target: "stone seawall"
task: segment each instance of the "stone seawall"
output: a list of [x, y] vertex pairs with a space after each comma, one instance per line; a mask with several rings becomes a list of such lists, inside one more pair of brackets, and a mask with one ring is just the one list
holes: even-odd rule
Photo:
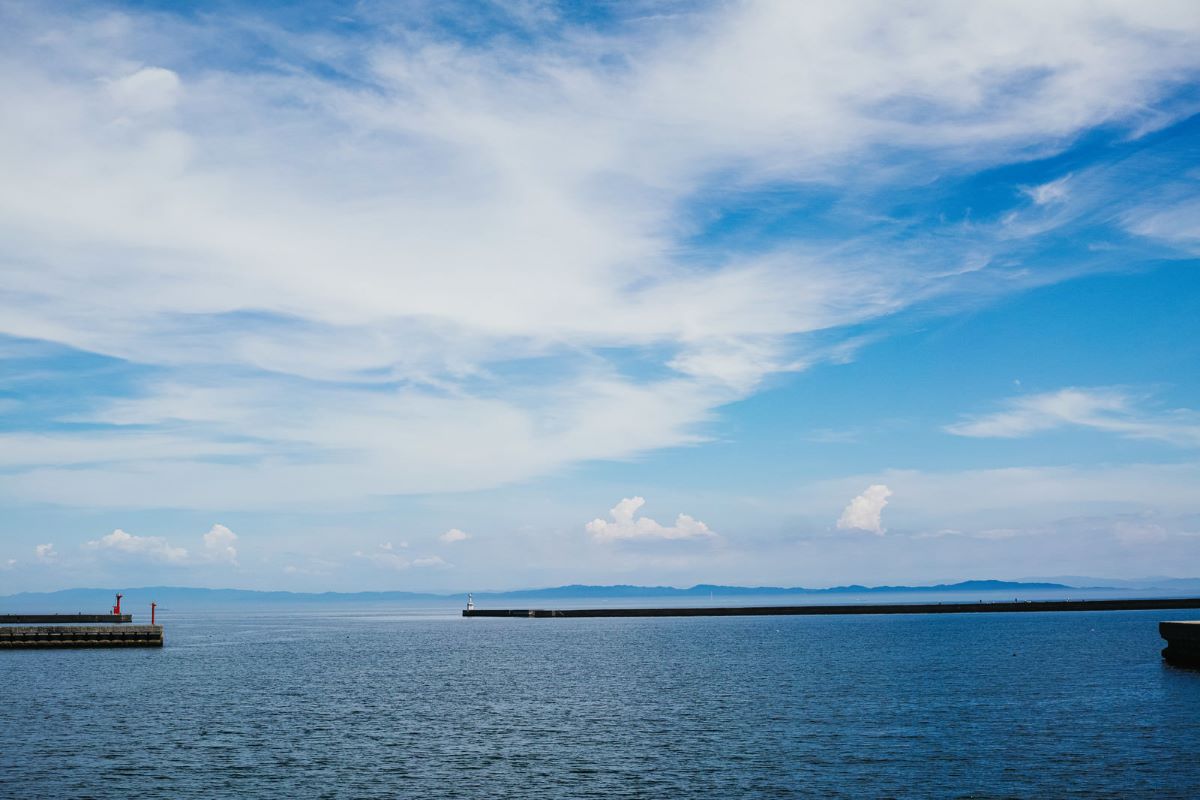
[[981, 602], [973, 603], [952, 602], [948, 603], [774, 606], [722, 607], [595, 608], [587, 609], [470, 609], [462, 611], [463, 617], [566, 618], [620, 617], [756, 616], [797, 615], [914, 614], [952, 613], [1053, 612], [1188, 609], [1200, 609], [1200, 598], [1152, 599]]
[[115, 623], [128, 623], [132, 621], [132, 614], [79, 614], [6, 614], [0, 615], [0, 624], [26, 624], [30, 625], [51, 624]]
[[0, 627], [0, 650], [11, 649], [29, 649], [103, 647], [163, 647], [163, 627], [159, 625], [122, 625], [89, 625], [21, 626]]

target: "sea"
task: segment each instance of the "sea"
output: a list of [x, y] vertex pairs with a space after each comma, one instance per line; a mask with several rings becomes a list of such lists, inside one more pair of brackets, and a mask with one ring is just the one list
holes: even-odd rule
[[165, 610], [166, 646], [160, 649], [27, 651], [0, 652], [0, 798], [1200, 798], [1200, 671], [1170, 667], [1160, 658], [1159, 620], [1197, 618], [1194, 611], [1025, 613], [806, 617], [463, 619], [456, 608], [370, 607]]

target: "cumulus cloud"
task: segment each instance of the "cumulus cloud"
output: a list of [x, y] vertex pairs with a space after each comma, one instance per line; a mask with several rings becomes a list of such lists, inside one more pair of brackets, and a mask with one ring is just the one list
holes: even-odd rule
[[1166, 412], [1154, 413], [1138, 408], [1139, 402], [1146, 399], [1121, 388], [1102, 387], [1098, 388], [1069, 388], [1010, 400], [1003, 410], [989, 414], [965, 417], [962, 421], [944, 427], [947, 432], [960, 436], [984, 438], [1015, 438], [1064, 427], [1082, 427], [1116, 434], [1127, 438], [1156, 440], [1184, 447], [1200, 447], [1200, 414], [1188, 409], [1177, 409]]
[[793, 492], [798, 507], [820, 509], [835, 517], [841, 506], [834, 498], [854, 496], [866, 484], [882, 484], [904, 499], [906, 528], [927, 531], [953, 530], [968, 533], [1013, 529], [1039, 530], [1051, 520], [1107, 513], [1158, 513], [1177, 516], [1200, 514], [1200, 494], [1194, 490], [1200, 483], [1200, 462], [1078, 466], [1030, 466], [953, 471], [894, 470], [813, 482]]
[[203, 544], [205, 555], [213, 561], [224, 562], [237, 565], [237, 551], [234, 545], [238, 538], [236, 534], [224, 525], [214, 524], [208, 533], [203, 535]]
[[163, 537], [133, 535], [116, 528], [113, 532], [96, 540], [89, 541], [84, 545], [85, 549], [113, 555], [117, 555], [171, 564], [183, 564], [189, 562], [189, 553], [185, 548], [172, 546]]
[[50, 563], [57, 560], [59, 554], [52, 543], [37, 544], [34, 549], [35, 553], [35, 557], [39, 562], [46, 563]]
[[439, 536], [438, 538], [443, 542], [448, 543], [460, 542], [471, 538], [470, 534], [456, 528], [452, 528]]
[[85, 550], [103, 554], [107, 556], [176, 565], [226, 564], [237, 566], [236, 534], [225, 525], [215, 524], [201, 538], [201, 547], [194, 551], [172, 544], [163, 537], [134, 535], [120, 529], [98, 539], [86, 542], [83, 546]]
[[596, 519], [586, 524], [585, 529], [597, 541], [603, 542], [641, 540], [673, 540], [713, 538], [715, 535], [706, 524], [680, 512], [672, 526], [666, 526], [648, 517], [635, 517], [636, 513], [646, 502], [641, 496], [623, 499], [609, 511], [611, 520]]
[[412, 561], [413, 568], [430, 568], [449, 567], [451, 565], [439, 556], [430, 556], [417, 558]]
[[893, 493], [886, 485], [872, 484], [859, 495], [852, 499], [842, 512], [837, 522], [837, 529], [850, 529], [867, 531], [882, 536], [887, 531], [882, 525], [881, 512], [888, 503], [888, 499]]

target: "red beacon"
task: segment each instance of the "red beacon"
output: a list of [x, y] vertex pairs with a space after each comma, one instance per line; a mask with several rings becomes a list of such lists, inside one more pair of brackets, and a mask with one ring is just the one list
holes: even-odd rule
[[112, 615], [121, 615], [120, 602], [123, 596], [121, 593], [116, 593], [116, 603], [112, 610]]

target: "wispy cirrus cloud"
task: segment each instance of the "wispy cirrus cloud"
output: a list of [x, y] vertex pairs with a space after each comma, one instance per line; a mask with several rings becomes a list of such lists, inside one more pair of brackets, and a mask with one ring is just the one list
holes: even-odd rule
[[945, 427], [946, 432], [961, 436], [984, 438], [1016, 438], [1065, 427], [1081, 427], [1112, 433], [1129, 438], [1156, 440], [1184, 447], [1200, 447], [1200, 413], [1187, 409], [1152, 411], [1142, 407], [1147, 398], [1118, 387], [1068, 388], [1009, 400], [1003, 409], [989, 414], [971, 416]]
[[[369, 496], [502, 486], [588, 460], [615, 459], [703, 440], [717, 409], [756, 392], [771, 374], [805, 368], [837, 353], [848, 328], [958, 294], [1007, 292], [1056, 279], [1057, 271], [1014, 268], [1008, 250], [1070, 220], [1063, 177], [1029, 190], [1049, 211], [1029, 224], [937, 222], [935, 235], [917, 236], [871, 193], [1056, 151], [1098, 124], [1138, 130], [1180, 117], [1171, 97], [1200, 70], [1200, 22], [1182, 6], [978, 3], [896, 10], [888, 3], [856, 4], [829, 13], [790, 3], [699, 6], [680, 20], [649, 18], [594, 31], [548, 12], [512, 19], [528, 36], [473, 39], [398, 10], [381, 25], [362, 7], [362, 33], [293, 30], [258, 13], [187, 19], [164, 13], [9, 5], [0, 31], [1, 170], [0, 333], [120, 359], [145, 371], [70, 420], [90, 428], [15, 439], [6, 461], [17, 470], [3, 490], [11, 498], [68, 504], [141, 505], [148, 493], [167, 506], [230, 508], [361, 501]], [[704, 247], [704, 202], [733, 202], [778, 185], [817, 186], [843, 196], [836, 243], [779, 235], [750, 247]], [[238, 58], [242, 39], [253, 41], [254, 58]], [[516, 363], [528, 380], [504, 379]]]
[[[357, 558], [366, 560], [378, 567], [395, 571], [405, 571], [410, 569], [435, 568], [448, 568], [454, 566], [440, 556], [433, 555], [410, 558], [397, 552], [397, 547], [388, 542], [380, 545], [371, 551], [356, 551], [352, 554]], [[400, 543], [399, 548], [407, 548], [407, 543]]]
[[1043, 184], [1026, 187], [1022, 187], [1022, 191], [1037, 205], [1044, 205], [1065, 200], [1069, 195], [1069, 183], [1071, 176], [1068, 175]]

